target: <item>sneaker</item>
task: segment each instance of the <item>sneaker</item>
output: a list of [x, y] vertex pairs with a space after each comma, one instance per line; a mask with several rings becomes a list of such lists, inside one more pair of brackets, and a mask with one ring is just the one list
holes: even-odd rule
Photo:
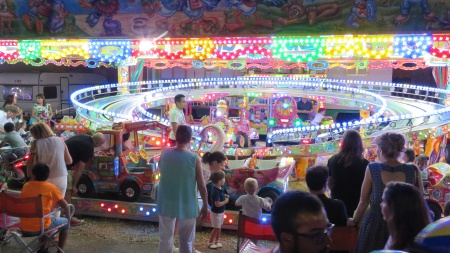
[[218, 249], [218, 246], [215, 244], [213, 243], [209, 245], [208, 248], [211, 249]]
[[84, 223], [84, 220], [76, 218], [77, 217], [72, 217], [71, 221], [70, 222], [70, 226], [78, 226]]
[[179, 248], [175, 247], [174, 245], [173, 248], [172, 253], [178, 253], [179, 252]]
[[218, 248], [222, 248], [223, 246], [220, 242], [216, 242], [215, 244], [217, 247]]
[[196, 253], [201, 253], [201, 252], [193, 248], [193, 251], [191, 252]]

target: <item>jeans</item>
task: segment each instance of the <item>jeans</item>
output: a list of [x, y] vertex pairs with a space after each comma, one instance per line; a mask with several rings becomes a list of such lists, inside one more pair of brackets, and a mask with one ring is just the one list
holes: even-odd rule
[[[50, 230], [65, 223], [68, 223], [62, 228], [61, 228], [60, 232], [65, 232], [69, 230], [70, 229], [70, 225], [67, 218], [59, 218], [51, 216], [51, 223], [49, 227], [44, 230], [46, 231]], [[35, 232], [31, 232], [23, 231], [23, 235], [26, 236], [38, 236], [40, 233], [40, 231]]]
[[430, 9], [428, 4], [428, 0], [403, 0], [400, 7], [402, 16], [403, 15], [408, 15], [410, 14], [410, 10], [413, 5], [418, 5], [421, 7], [423, 14], [427, 14], [431, 13], [431, 9]]

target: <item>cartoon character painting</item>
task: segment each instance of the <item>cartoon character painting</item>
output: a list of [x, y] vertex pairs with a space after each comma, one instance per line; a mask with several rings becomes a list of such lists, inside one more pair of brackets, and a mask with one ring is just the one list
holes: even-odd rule
[[327, 3], [319, 5], [312, 5], [305, 7], [302, 0], [289, 0], [287, 4], [282, 7], [282, 11], [288, 16], [284, 18], [278, 18], [277, 21], [285, 26], [299, 23], [308, 22], [308, 26], [313, 26], [317, 21], [325, 19], [333, 18], [339, 15], [342, 10], [343, 9], [352, 5], [353, 1], [349, 1], [341, 4], [333, 3]]
[[403, 0], [401, 1], [400, 10], [401, 10], [400, 15], [395, 18], [394, 24], [398, 25], [403, 23], [407, 21], [409, 19], [410, 15], [411, 8], [415, 5], [419, 5], [423, 13], [423, 17], [428, 20], [436, 20], [436, 15], [432, 12], [428, 3], [428, 0]]
[[7, 24], [8, 32], [11, 34], [15, 32], [12, 28], [11, 23], [12, 19], [16, 16], [14, 15], [15, 5], [13, 0], [0, 0], [0, 35], [4, 34], [5, 23]]
[[245, 27], [246, 24], [241, 20], [241, 16], [243, 15], [246, 17], [253, 15], [255, 19], [252, 24], [256, 26], [261, 26], [272, 29], [273, 27], [273, 21], [268, 19], [264, 20], [260, 19], [258, 12], [256, 12], [257, 6], [257, 0], [226, 0], [226, 6], [230, 8], [234, 7], [238, 10], [233, 16], [235, 23], [226, 23], [225, 28], [231, 32], [239, 30]]
[[104, 16], [103, 27], [105, 34], [113, 36], [120, 35], [122, 32], [121, 22], [113, 19], [113, 15], [117, 13], [120, 9], [119, 0], [79, 0], [80, 7], [92, 10], [86, 18], [86, 22], [91, 28], [97, 25], [103, 15]]
[[377, 17], [377, 8], [375, 2], [372, 0], [355, 0], [355, 6], [351, 8], [350, 13], [345, 22], [346, 27], [355, 28], [353, 29], [359, 28], [361, 23], [366, 19], [370, 22], [375, 22]]

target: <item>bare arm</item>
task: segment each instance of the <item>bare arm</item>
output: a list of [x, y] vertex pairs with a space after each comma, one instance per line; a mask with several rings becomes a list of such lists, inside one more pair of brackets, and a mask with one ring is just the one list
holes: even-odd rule
[[6, 133], [3, 127], [0, 127], [0, 133], [5, 134], [6, 134]]
[[34, 107], [32, 110], [32, 116], [36, 121], [37, 123], [40, 122], [40, 119], [37, 117], [36, 110]]
[[52, 109], [51, 104], [49, 104], [49, 118], [47, 119], [51, 119], [54, 115]]
[[369, 204], [370, 200], [370, 196], [372, 189], [372, 180], [370, 171], [368, 166], [367, 166], [364, 179], [362, 186], [360, 200], [357, 208], [354, 215], [353, 219], [350, 220], [350, 222], [359, 223], [362, 218]]
[[196, 177], [197, 187], [199, 192], [202, 199], [202, 207], [200, 211], [200, 218], [203, 219], [207, 217], [208, 211], [207, 191], [203, 176], [200, 159], [197, 155], [195, 167], [196, 173]]
[[216, 207], [221, 207], [225, 205], [229, 202], [229, 198], [228, 195], [227, 195], [224, 201], [215, 201], [215, 203], [214, 203]]
[[328, 178], [327, 186], [329, 191], [331, 192], [331, 187], [333, 183], [333, 178], [334, 177], [330, 176]]
[[423, 182], [421, 177], [421, 173], [418, 167], [416, 166], [415, 165], [416, 169], [416, 179], [418, 183], [417, 185], [419, 190], [423, 195], [424, 193], [424, 189]]
[[64, 198], [58, 201], [58, 206], [62, 208], [63, 209], [65, 214], [66, 214], [66, 218], [70, 221], [72, 217], [70, 217], [71, 215], [69, 206], [65, 199]]
[[72, 158], [68, 150], [67, 146], [63, 141], [64, 145], [64, 159], [66, 164], [72, 164], [73, 162]]
[[176, 122], [171, 122], [172, 129], [174, 134], [176, 134], [177, 126], [178, 128], [178, 123]]

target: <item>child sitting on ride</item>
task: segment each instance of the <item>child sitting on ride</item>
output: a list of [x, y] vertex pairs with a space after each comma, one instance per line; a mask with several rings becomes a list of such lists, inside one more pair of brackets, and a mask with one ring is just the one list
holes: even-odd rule
[[258, 161], [256, 156], [254, 153], [251, 157], [246, 160], [243, 166], [243, 168], [254, 169], [260, 169], [256, 166], [258, 165]]
[[28, 154], [28, 146], [18, 132], [14, 131], [14, 124], [10, 122], [9, 122], [4, 125], [4, 129], [6, 133], [6, 134], [3, 140], [0, 144], [0, 147], [2, 147], [6, 144], [10, 144], [11, 150], [9, 150], [3, 154], [3, 158], [5, 161], [5, 165], [7, 170], [9, 170], [9, 162], [23, 157], [27, 152]]
[[429, 159], [427, 156], [423, 155], [418, 155], [415, 160], [415, 164], [419, 169], [421, 173], [422, 180], [424, 181], [428, 181], [429, 179], [429, 177], [428, 172], [426, 168], [427, 168], [427, 164]]
[[310, 123], [311, 126], [315, 126], [319, 125], [322, 121], [323, 120], [332, 120], [332, 117], [326, 116], [325, 117], [326, 109], [324, 108], [319, 108], [317, 113], [316, 114], [314, 118]]
[[262, 213], [262, 209], [269, 211], [271, 210], [271, 203], [266, 199], [260, 197], [255, 194], [258, 190], [258, 183], [256, 179], [252, 178], [247, 178], [244, 183], [244, 188], [247, 193], [247, 195], [240, 196], [236, 201], [235, 206], [242, 206], [242, 210], [244, 215], [257, 219], [259, 219]]
[[409, 164], [413, 164], [415, 160], [415, 153], [414, 149], [410, 148], [406, 148], [402, 155], [403, 162]]
[[26, 135], [27, 134], [26, 131], [25, 132], [27, 126], [26, 121], [20, 120], [15, 123], [15, 131], [19, 133], [22, 137], [22, 135]]

